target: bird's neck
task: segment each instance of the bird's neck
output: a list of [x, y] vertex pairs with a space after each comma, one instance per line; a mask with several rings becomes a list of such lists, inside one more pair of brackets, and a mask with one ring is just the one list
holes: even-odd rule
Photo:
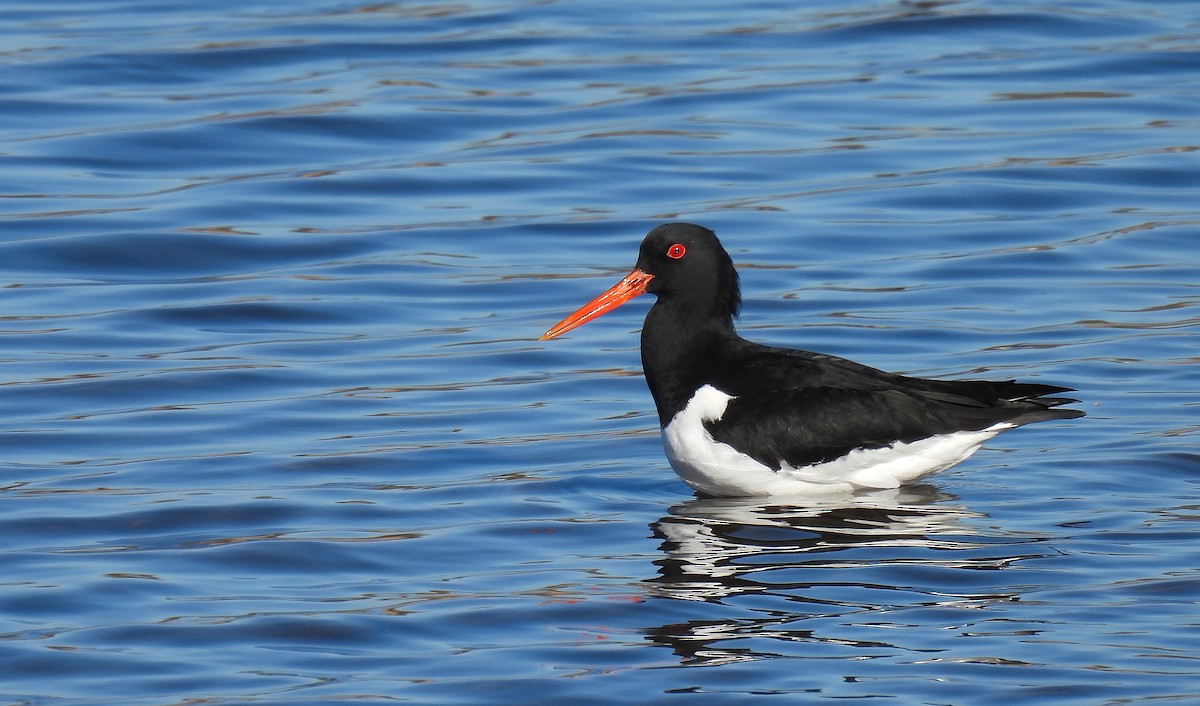
[[722, 368], [731, 344], [737, 340], [732, 321], [732, 315], [717, 315], [673, 305], [669, 300], [659, 299], [648, 313], [641, 335], [641, 351], [644, 373], [658, 410], [660, 425], [664, 426], [687, 404], [697, 389], [711, 381], [714, 373]]

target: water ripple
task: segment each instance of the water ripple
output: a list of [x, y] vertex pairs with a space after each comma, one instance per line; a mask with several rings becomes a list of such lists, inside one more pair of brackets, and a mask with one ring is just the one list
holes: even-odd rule
[[[13, 703], [94, 704], [362, 702], [481, 703], [664, 703], [690, 693], [728, 704], [759, 694], [944, 703], [1194, 701], [1197, 483], [1197, 223], [1196, 14], [1188, 3], [830, 3], [800, 6], [643, 3], [635, 9], [567, 2], [170, 4], [115, 1], [44, 6], [18, 1], [0, 10], [0, 121], [1, 447], [0, 694]], [[641, 301], [546, 346], [535, 339], [549, 324], [629, 270], [641, 235], [655, 220], [695, 220], [717, 228], [743, 274], [746, 335], [924, 375], [1038, 378], [1079, 389], [1087, 423], [1021, 430], [920, 488], [792, 506], [691, 498], [666, 465], [636, 352]]]

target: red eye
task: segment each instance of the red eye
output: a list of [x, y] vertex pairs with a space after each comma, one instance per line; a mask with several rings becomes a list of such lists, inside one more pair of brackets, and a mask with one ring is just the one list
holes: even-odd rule
[[683, 257], [686, 253], [686, 248], [683, 244], [677, 243], [669, 247], [666, 253], [668, 257], [677, 260]]

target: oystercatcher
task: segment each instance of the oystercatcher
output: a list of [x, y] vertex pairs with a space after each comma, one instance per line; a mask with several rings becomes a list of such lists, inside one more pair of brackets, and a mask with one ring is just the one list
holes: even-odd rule
[[731, 259], [711, 230], [691, 223], [670, 223], [653, 228], [642, 242], [636, 267], [620, 282], [549, 329], [540, 340], [555, 338], [648, 291], [658, 298], [647, 314], [641, 333], [641, 356], [646, 381], [656, 404], [667, 458], [678, 475], [695, 490], [707, 496], [787, 496], [895, 487], [959, 463], [999, 432], [1029, 423], [1082, 417], [1084, 412], [1058, 407], [1078, 400], [1052, 396], [1072, 388], [1010, 381], [924, 379], [886, 372], [831, 355], [761, 345], [741, 338], [732, 325], [740, 306], [739, 279]]

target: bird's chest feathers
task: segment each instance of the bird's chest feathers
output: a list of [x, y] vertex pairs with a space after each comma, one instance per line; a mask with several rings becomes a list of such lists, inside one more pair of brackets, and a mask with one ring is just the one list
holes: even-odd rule
[[714, 495], [745, 495], [741, 487], [748, 480], [747, 473], [766, 481], [771, 474], [770, 470], [728, 445], [715, 441], [704, 424], [721, 419], [729, 403], [734, 397], [710, 385], [702, 385], [687, 403], [662, 429], [664, 445], [669, 462], [682, 479], [697, 490]]
[[706, 465], [717, 460], [715, 456], [718, 446], [704, 424], [721, 419], [730, 401], [733, 397], [709, 385], [703, 385], [694, 394], [685, 406], [661, 429], [667, 454], [673, 465], [679, 462], [687, 466]]
[[677, 420], [688, 426], [697, 425], [703, 427], [704, 422], [718, 421], [722, 418], [730, 400], [735, 398], [707, 384], [697, 390], [685, 408], [673, 418], [672, 423]]

